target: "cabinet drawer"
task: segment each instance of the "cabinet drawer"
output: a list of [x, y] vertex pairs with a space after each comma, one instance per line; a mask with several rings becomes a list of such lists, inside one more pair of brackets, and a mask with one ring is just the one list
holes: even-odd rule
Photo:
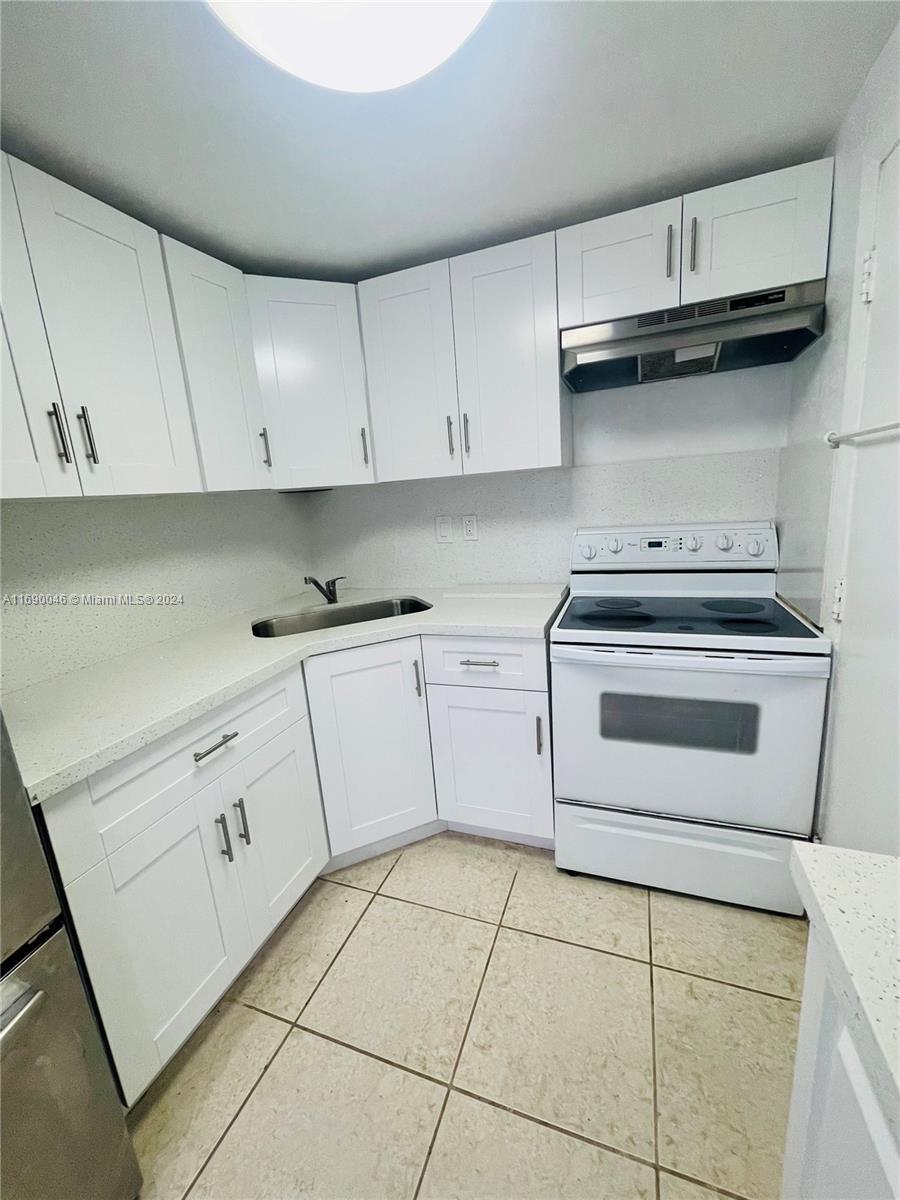
[[546, 645], [543, 639], [432, 637], [422, 637], [426, 679], [429, 684], [443, 684], [541, 691], [547, 691]]
[[107, 768], [43, 806], [53, 847], [65, 883], [119, 848], [307, 713], [300, 669], [296, 669], [251, 690]]

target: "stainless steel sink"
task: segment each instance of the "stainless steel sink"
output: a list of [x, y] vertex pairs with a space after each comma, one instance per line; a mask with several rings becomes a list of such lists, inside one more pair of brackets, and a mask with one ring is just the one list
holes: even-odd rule
[[432, 605], [416, 597], [400, 597], [361, 603], [325, 605], [297, 613], [260, 619], [252, 624], [252, 633], [258, 637], [276, 637], [397, 616], [412, 614], [430, 609]]

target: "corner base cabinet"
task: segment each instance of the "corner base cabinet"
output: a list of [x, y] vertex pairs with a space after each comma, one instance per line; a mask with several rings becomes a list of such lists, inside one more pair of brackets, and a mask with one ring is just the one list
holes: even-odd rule
[[314, 656], [304, 664], [307, 690], [332, 855], [337, 855], [418, 827], [437, 818], [421, 643], [418, 637], [407, 638]]

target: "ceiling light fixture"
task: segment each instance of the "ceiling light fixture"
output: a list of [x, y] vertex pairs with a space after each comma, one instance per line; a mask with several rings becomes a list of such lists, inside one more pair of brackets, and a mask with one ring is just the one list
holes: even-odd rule
[[234, 0], [230, 2], [208, 0], [209, 6], [231, 32], [261, 56], [288, 72], [324, 88], [352, 92], [373, 92], [398, 88], [427, 74], [451, 56], [482, 21], [492, 2], [428, 0], [388, 3], [372, 0], [368, 2], [299, 0]]

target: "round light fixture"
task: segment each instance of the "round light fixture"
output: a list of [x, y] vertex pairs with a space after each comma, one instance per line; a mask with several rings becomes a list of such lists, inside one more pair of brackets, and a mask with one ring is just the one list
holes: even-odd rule
[[369, 2], [298, 0], [234, 0], [230, 2], [208, 0], [209, 7], [233, 34], [266, 59], [290, 73], [325, 88], [351, 92], [373, 92], [397, 88], [427, 74], [451, 56], [482, 21], [492, 2], [428, 0], [388, 3], [373, 0]]

